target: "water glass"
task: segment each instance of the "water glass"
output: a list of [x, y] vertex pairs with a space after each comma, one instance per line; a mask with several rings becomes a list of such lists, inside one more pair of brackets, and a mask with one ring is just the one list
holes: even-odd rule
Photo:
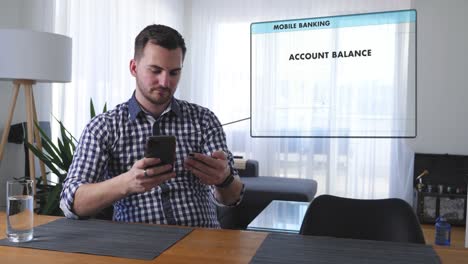
[[7, 226], [6, 235], [10, 242], [26, 242], [33, 239], [33, 216], [34, 218], [33, 209], [33, 180], [13, 180], [11, 181], [7, 181], [7, 209], [6, 213], [7, 221]]

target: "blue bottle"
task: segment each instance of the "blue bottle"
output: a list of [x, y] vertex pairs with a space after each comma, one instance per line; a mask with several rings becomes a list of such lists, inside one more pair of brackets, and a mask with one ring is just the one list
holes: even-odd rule
[[448, 246], [450, 245], [451, 235], [451, 225], [449, 224], [444, 216], [441, 216], [437, 218], [435, 225], [435, 244], [438, 245]]

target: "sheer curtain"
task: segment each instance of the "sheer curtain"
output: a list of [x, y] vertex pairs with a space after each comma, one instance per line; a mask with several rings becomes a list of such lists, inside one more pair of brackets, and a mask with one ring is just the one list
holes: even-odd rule
[[[89, 98], [93, 99], [99, 110], [106, 101], [109, 107], [128, 99], [135, 86], [134, 81], [128, 71], [128, 61], [132, 57], [134, 36], [146, 25], [152, 23], [163, 23], [178, 29], [185, 37], [188, 48], [181, 80], [176, 97], [208, 107], [216, 113], [222, 123], [250, 117], [250, 23], [254, 22], [392, 10], [409, 9], [412, 1], [406, 0], [385, 1], [339, 0], [299, 0], [283, 1], [277, 0], [237, 1], [219, 0], [141, 1], [93, 1], [89, 0], [71, 1], [57, 0], [56, 32], [70, 35], [74, 40], [73, 83], [54, 90], [54, 114], [65, 122], [74, 135], [79, 136], [84, 125], [89, 119]], [[413, 153], [404, 140], [392, 139], [319, 139], [282, 139], [250, 138], [249, 120], [225, 126], [229, 148], [236, 154], [258, 160], [260, 164], [260, 175], [316, 179], [318, 183], [318, 194], [326, 193], [348, 197], [367, 198], [399, 197], [411, 201]]]
[[184, 34], [183, 25], [184, 4], [181, 0], [172, 1], [156, 0], [103, 0], [99, 1], [89, 0], [74, 1], [70, 0], [56, 0], [56, 15], [55, 24], [56, 32], [70, 36], [73, 40], [73, 55], [72, 82], [64, 85], [54, 85], [53, 98], [53, 112], [56, 117], [63, 121], [65, 125], [75, 137], [79, 137], [86, 123], [90, 120], [89, 101], [93, 100], [97, 113], [101, 112], [105, 102], [110, 110], [116, 105], [129, 99], [135, 87], [135, 81], [129, 71], [129, 62], [133, 57], [134, 38], [147, 25], [157, 23], [169, 25]]

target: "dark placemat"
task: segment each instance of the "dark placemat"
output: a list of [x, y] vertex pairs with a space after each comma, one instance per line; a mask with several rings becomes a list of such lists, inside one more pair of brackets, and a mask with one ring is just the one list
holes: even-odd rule
[[250, 264], [258, 264], [269, 263], [267, 264], [292, 263], [298, 264], [307, 263], [344, 263], [351, 264], [356, 263], [360, 264], [369, 263], [377, 264], [386, 263], [403, 263], [422, 264], [441, 263], [439, 258], [431, 246], [411, 243], [401, 243], [365, 240], [345, 239], [326, 237], [309, 236], [285, 234], [269, 234], [257, 251]]
[[191, 232], [193, 229], [187, 228], [115, 222], [99, 220], [73, 220], [62, 218], [54, 221], [34, 228], [34, 240], [24, 243], [14, 243], [10, 242], [6, 239], [0, 240], [0, 245], [52, 250], [66, 252], [82, 253], [148, 260], [154, 259], [164, 251]]

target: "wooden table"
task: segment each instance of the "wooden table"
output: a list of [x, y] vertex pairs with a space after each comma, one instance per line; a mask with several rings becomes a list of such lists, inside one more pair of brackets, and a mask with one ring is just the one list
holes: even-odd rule
[[[19, 264], [23, 263], [34, 264], [44, 264], [59, 263], [68, 264], [75, 263], [79, 264], [88, 263], [98, 264], [105, 263], [119, 264], [130, 263], [199, 263], [249, 263], [257, 250], [267, 235], [266, 233], [231, 230], [220, 230], [200, 228], [196, 229], [183, 239], [167, 250], [161, 255], [151, 261], [84, 254], [22, 248], [0, 246], [0, 264]], [[39, 215], [35, 215], [35, 226], [47, 223], [58, 218], [58, 217]], [[6, 222], [5, 212], [0, 212], [0, 238], [5, 238]]]
[[[29, 263], [39, 264], [62, 263], [66, 264], [77, 263], [110, 263], [114, 264], [129, 263], [231, 263], [249, 263], [268, 233], [262, 232], [243, 231], [233, 230], [215, 230], [211, 229], [197, 228], [187, 236], [154, 260], [149, 261], [83, 254], [73, 253], [68, 253], [53, 251], [0, 246], [0, 263], [4, 264], [15, 263], [13, 264]], [[458, 242], [456, 247], [441, 247], [437, 246], [433, 248], [441, 258], [443, 263], [453, 264], [459, 264], [468, 263], [468, 250], [458, 246]], [[35, 225], [39, 225], [44, 224], [58, 218], [49, 216], [35, 215]], [[4, 212], [0, 212], [0, 238], [5, 238], [6, 218]], [[431, 235], [429, 228], [425, 230], [425, 235]], [[457, 231], [455, 237], [457, 242], [459, 236]]]

